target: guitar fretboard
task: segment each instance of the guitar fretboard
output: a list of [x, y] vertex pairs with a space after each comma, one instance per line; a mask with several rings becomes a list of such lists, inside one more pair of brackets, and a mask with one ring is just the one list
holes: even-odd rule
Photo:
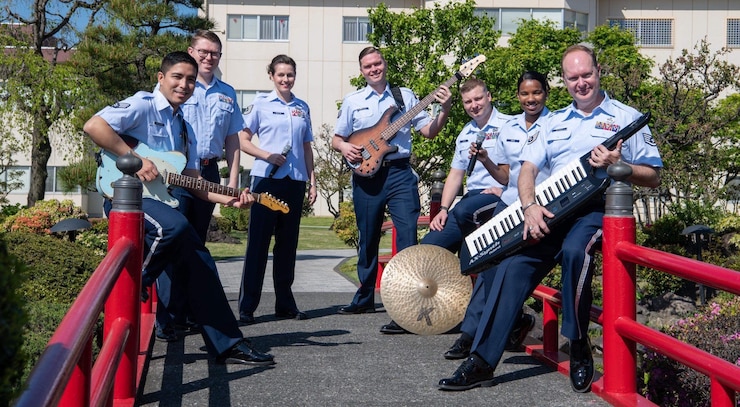
[[222, 195], [234, 197], [239, 197], [241, 192], [237, 189], [221, 185], [220, 184], [202, 179], [174, 173], [167, 173], [167, 184], [198, 190], [206, 191]]
[[[384, 140], [389, 141], [395, 136], [397, 132], [415, 117], [419, 113], [428, 106], [435, 100], [435, 91], [425, 97], [416, 105], [390, 124], [381, 134], [381, 136]], [[459, 72], [457, 72], [442, 85], [448, 87], [449, 87], [460, 79], [463, 75]]]

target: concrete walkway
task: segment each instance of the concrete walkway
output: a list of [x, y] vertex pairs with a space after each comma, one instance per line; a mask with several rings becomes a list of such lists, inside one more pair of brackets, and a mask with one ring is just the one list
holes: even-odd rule
[[[272, 353], [277, 363], [271, 367], [222, 366], [209, 362], [201, 335], [189, 335], [182, 341], [171, 343], [155, 342], [138, 405], [147, 406], [401, 406], [604, 406], [609, 405], [594, 394], [577, 394], [571, 390], [567, 378], [523, 353], [506, 353], [496, 371], [497, 386], [461, 392], [441, 392], [436, 386], [439, 379], [450, 376], [460, 363], [446, 360], [441, 356], [457, 337], [454, 333], [430, 336], [379, 334], [378, 328], [390, 320], [381, 307], [376, 314], [342, 316], [336, 313], [337, 308], [351, 301], [356, 286], [333, 269], [344, 259], [355, 254], [354, 250], [299, 251], [294, 290], [299, 307], [311, 318], [303, 321], [274, 319], [274, 296], [269, 262], [261, 304], [256, 313], [257, 324], [241, 327], [244, 333], [258, 349]], [[225, 291], [235, 312], [243, 260], [235, 259], [217, 263]], [[375, 301], [381, 306], [379, 295]]]

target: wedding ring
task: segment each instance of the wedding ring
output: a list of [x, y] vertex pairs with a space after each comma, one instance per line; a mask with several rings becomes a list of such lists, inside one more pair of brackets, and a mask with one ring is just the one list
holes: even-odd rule
[[535, 228], [533, 226], [529, 226], [528, 230], [531, 231]]

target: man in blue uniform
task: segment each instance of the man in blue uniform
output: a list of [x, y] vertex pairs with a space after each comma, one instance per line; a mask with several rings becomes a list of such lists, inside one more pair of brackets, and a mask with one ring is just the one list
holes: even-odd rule
[[486, 304], [475, 337], [470, 357], [464, 361], [451, 377], [438, 381], [441, 390], [464, 390], [480, 386], [492, 386], [495, 382], [493, 372], [503, 354], [506, 338], [496, 334], [510, 330], [523, 303], [553, 266], [558, 262], [562, 265], [563, 322], [561, 333], [570, 339], [570, 383], [575, 392], [584, 392], [590, 390], [594, 372], [593, 360], [587, 334], [592, 296], [591, 285], [594, 245], [600, 239], [604, 205], [602, 196], [578, 210], [569, 221], [550, 230], [544, 220], [553, 214], [537, 204], [534, 198], [535, 178], [539, 168], [546, 166], [554, 173], [590, 151], [589, 165], [602, 171], [621, 158], [634, 170], [628, 181], [634, 184], [654, 188], [660, 184], [659, 172], [662, 162], [650, 131], [647, 127], [623, 143], [619, 142], [614, 150], [608, 150], [600, 143], [637, 119], [641, 114], [634, 109], [610, 98], [600, 88], [600, 69], [593, 50], [581, 44], [568, 47], [562, 59], [562, 78], [574, 101], [571, 105], [550, 115], [546, 132], [531, 140], [532, 146], [525, 153], [519, 179], [518, 191], [524, 214], [524, 237], [540, 241], [505, 259], [493, 269], [483, 273], [493, 273], [487, 288]]
[[[338, 309], [340, 314], [357, 314], [375, 311], [374, 295], [378, 261], [378, 250], [385, 207], [387, 206], [397, 232], [396, 247], [401, 250], [417, 243], [417, 223], [420, 210], [420, 201], [418, 191], [418, 178], [411, 168], [409, 161], [411, 150], [411, 125], [426, 138], [433, 138], [440, 132], [447, 120], [451, 104], [450, 89], [441, 85], [434, 94], [443, 108], [434, 119], [423, 110], [397, 132], [390, 144], [398, 147], [397, 151], [386, 156], [379, 171], [371, 177], [353, 176], [353, 202], [360, 236], [357, 268], [360, 286], [351, 303]], [[331, 146], [342, 154], [348, 163], [359, 163], [363, 159], [361, 146], [346, 141], [355, 131], [372, 127], [378, 122], [385, 111], [398, 103], [386, 79], [387, 65], [380, 51], [374, 47], [367, 47], [360, 52], [359, 59], [360, 71], [367, 83], [366, 87], [346, 96], [342, 102]], [[401, 87], [399, 91], [402, 99], [404, 114], [420, 102], [410, 89]]]
[[[169, 266], [186, 281], [187, 303], [195, 322], [199, 324], [208, 352], [215, 357], [218, 363], [269, 365], [274, 363], [272, 356], [253, 349], [243, 337], [229, 305], [218, 277], [215, 262], [187, 218], [177, 210], [153, 198], [144, 198], [142, 204], [145, 217], [145, 246], [142, 287], [148, 287]], [[182, 117], [180, 106], [192, 95], [196, 80], [197, 62], [185, 52], [173, 52], [164, 57], [158, 75], [159, 87], [152, 93], [140, 92], [99, 112], [85, 124], [84, 130], [98, 146], [118, 156], [133, 152], [121, 135], [125, 135], [147, 145], [151, 149], [158, 152], [180, 151], [187, 155], [187, 164], [183, 174], [198, 177], [200, 170], [192, 130]], [[254, 200], [246, 189], [238, 199], [202, 191], [192, 191], [204, 199], [236, 207], [248, 207]], [[143, 166], [136, 174], [142, 182], [154, 181], [160, 174], [155, 163], [146, 157], [141, 157]], [[111, 203], [107, 200], [105, 204], [106, 213], [110, 211]]]

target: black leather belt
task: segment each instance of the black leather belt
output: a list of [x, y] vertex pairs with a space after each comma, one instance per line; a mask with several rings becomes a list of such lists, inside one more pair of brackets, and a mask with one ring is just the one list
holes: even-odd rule
[[409, 164], [411, 160], [407, 157], [403, 158], [391, 160], [384, 160], [382, 164], [383, 167], [396, 167], [405, 166]]
[[202, 167], [206, 166], [213, 165], [217, 164], [218, 160], [217, 156], [212, 158], [210, 158], [200, 159], [200, 164]]

